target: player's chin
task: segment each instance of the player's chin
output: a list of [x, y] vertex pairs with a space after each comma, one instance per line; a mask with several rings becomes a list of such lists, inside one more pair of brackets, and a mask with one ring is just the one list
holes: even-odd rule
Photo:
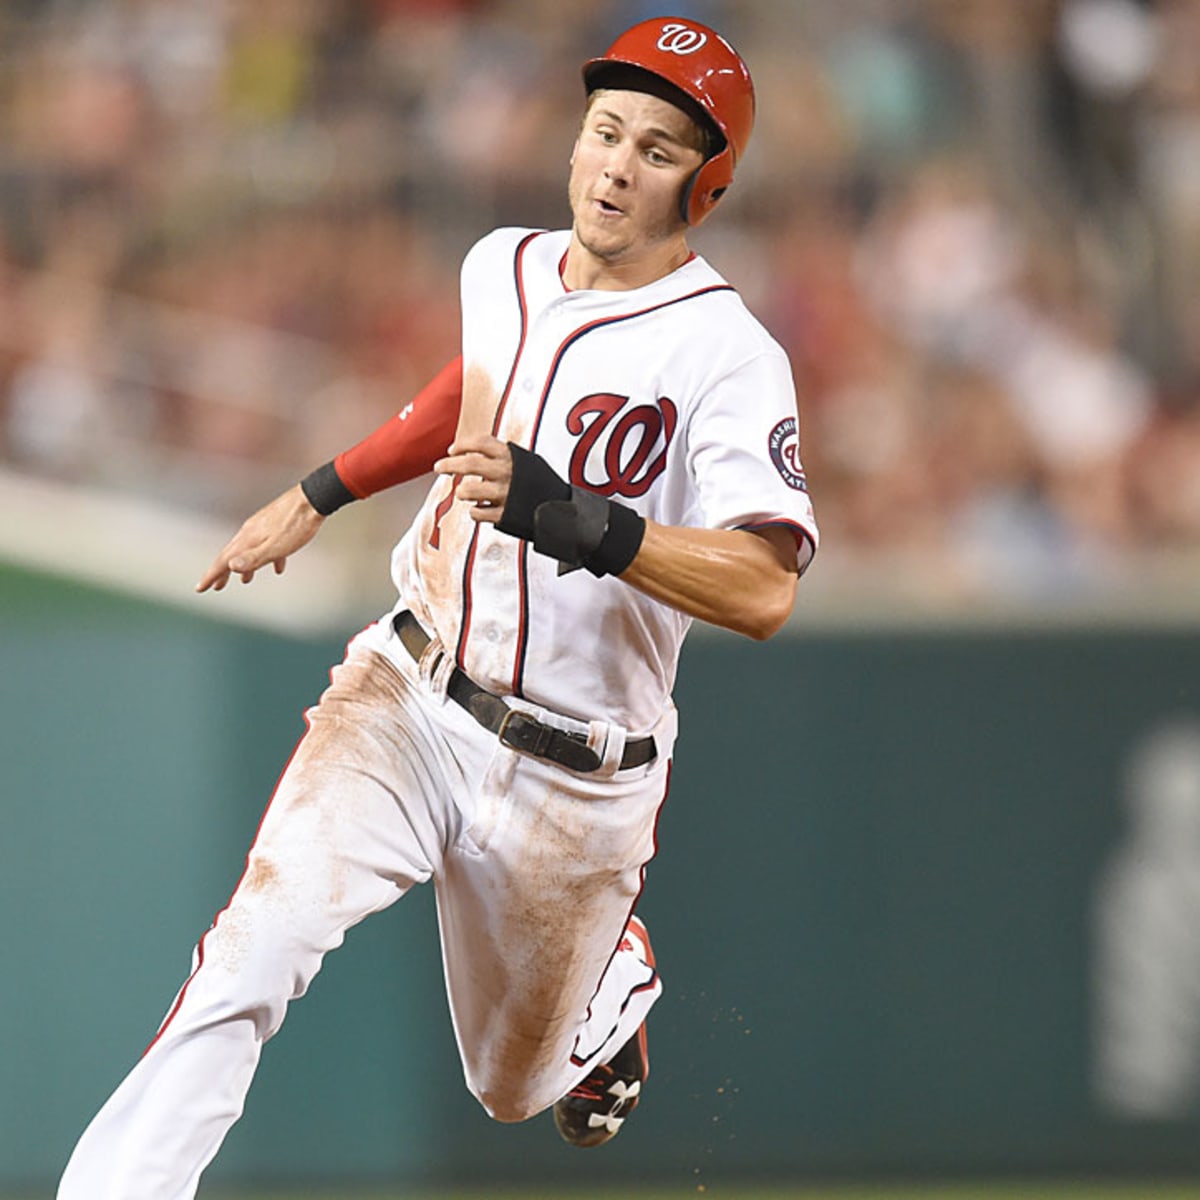
[[627, 251], [630, 245], [630, 239], [614, 229], [601, 225], [598, 229], [594, 223], [576, 228], [578, 239], [585, 250], [596, 258], [607, 261], [618, 259]]

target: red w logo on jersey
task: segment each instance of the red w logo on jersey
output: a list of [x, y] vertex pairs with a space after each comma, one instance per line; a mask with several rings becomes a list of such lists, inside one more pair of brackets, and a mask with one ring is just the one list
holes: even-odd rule
[[654, 404], [640, 404], [623, 413], [631, 398], [599, 392], [585, 397], [573, 406], [567, 417], [567, 430], [579, 439], [569, 462], [570, 483], [605, 496], [637, 497], [643, 495], [665, 468], [668, 450], [678, 423], [678, 409], [670, 399], [662, 397]]

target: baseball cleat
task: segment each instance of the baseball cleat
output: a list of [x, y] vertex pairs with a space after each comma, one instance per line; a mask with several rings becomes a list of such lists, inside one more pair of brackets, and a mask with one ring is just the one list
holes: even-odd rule
[[648, 1072], [645, 1023], [608, 1063], [598, 1065], [571, 1091], [554, 1105], [554, 1118], [560, 1134], [566, 1142], [578, 1147], [587, 1148], [604, 1144], [618, 1133], [625, 1120], [638, 1104], [642, 1085]]
[[[646, 1026], [644, 1021], [635, 1033], [608, 1062], [596, 1066], [576, 1087], [555, 1103], [553, 1110], [556, 1127], [565, 1141], [580, 1148], [599, 1146], [612, 1139], [620, 1130], [624, 1122], [637, 1106], [649, 1069]], [[643, 945], [647, 964], [654, 967], [654, 959], [645, 928], [639, 918], [631, 917], [629, 925]]]

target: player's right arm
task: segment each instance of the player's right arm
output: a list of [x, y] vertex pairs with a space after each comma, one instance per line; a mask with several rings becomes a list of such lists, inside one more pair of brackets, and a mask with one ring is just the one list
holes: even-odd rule
[[570, 486], [540, 455], [492, 437], [456, 439], [447, 456], [434, 465], [437, 473], [461, 477], [455, 498], [468, 505], [471, 519], [494, 524], [499, 531], [532, 543], [535, 550], [559, 561], [561, 572], [584, 567], [597, 576], [613, 575], [646, 594], [689, 615], [761, 641], [780, 630], [793, 608], [798, 577], [808, 562], [815, 542], [803, 527], [789, 521], [769, 522], [759, 528], [721, 529], [669, 526], [645, 520], [633, 509], [587, 489]]
[[251, 516], [222, 549], [196, 587], [197, 592], [223, 589], [234, 574], [248, 584], [259, 570], [271, 564], [277, 574], [283, 573], [288, 558], [309, 543], [316, 535], [327, 516], [344, 505], [428, 473], [454, 437], [462, 400], [462, 361], [460, 356], [441, 370], [401, 412], [363, 440], [313, 472]]

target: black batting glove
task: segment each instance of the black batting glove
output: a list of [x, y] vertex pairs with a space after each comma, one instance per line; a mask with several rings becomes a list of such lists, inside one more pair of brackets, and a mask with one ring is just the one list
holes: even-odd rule
[[559, 561], [559, 575], [583, 567], [598, 577], [621, 574], [635, 558], [645, 534], [645, 520], [632, 509], [566, 482], [537, 454], [509, 442], [513, 471], [506, 504], [496, 527], [499, 531], [530, 541], [536, 551]]
[[542, 457], [509, 441], [508, 445], [512, 460], [512, 476], [504, 508], [496, 527], [499, 531], [527, 541], [535, 541], [535, 514], [538, 506], [546, 502], [570, 500], [571, 488]]

